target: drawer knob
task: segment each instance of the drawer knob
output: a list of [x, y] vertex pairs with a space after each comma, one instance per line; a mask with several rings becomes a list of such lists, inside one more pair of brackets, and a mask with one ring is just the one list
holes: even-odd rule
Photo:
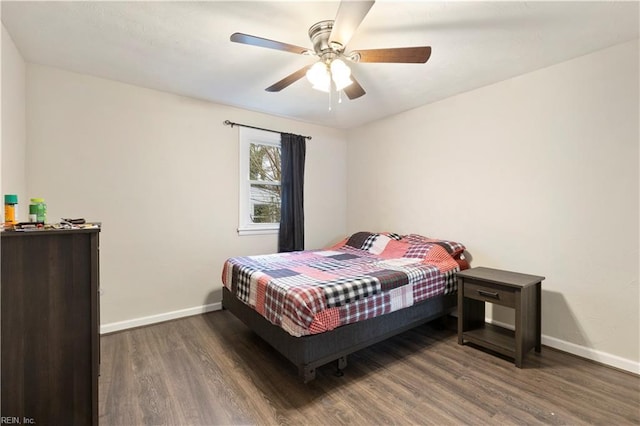
[[495, 292], [491, 292], [483, 290], [477, 290], [479, 295], [495, 299], [499, 299], [499, 293]]

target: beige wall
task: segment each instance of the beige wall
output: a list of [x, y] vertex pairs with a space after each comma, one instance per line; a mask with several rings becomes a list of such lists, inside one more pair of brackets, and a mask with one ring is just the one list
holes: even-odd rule
[[[639, 125], [638, 44], [636, 40], [471, 92], [463, 94], [350, 131], [348, 147], [348, 229], [417, 232], [436, 237], [455, 239], [464, 242], [473, 258], [472, 264], [547, 276], [543, 284], [543, 343], [639, 372], [640, 350], [638, 271], [639, 256], [638, 165]], [[508, 311], [496, 311], [493, 316], [500, 322], [513, 323]]]
[[346, 142], [345, 132], [251, 112], [38, 65], [27, 64], [28, 136], [28, 172], [29, 192], [46, 198], [50, 220], [55, 221], [63, 217], [81, 217], [102, 222], [101, 243], [101, 320], [104, 332], [199, 311], [199, 307], [217, 308], [221, 298], [221, 270], [224, 260], [230, 256], [274, 252], [277, 248], [277, 235], [238, 237], [238, 129], [222, 125], [227, 120], [312, 136], [307, 146], [305, 201], [306, 205], [306, 246], [315, 249], [335, 242], [346, 233]]
[[[2, 49], [1, 60], [1, 73], [2, 77], [1, 84], [2, 113], [1, 150], [1, 197], [8, 193], [18, 194], [18, 219], [26, 221], [28, 214], [28, 204], [25, 169], [26, 135], [26, 101], [25, 62], [3, 24], [1, 36]], [[4, 212], [2, 212], [2, 220], [4, 220]]]

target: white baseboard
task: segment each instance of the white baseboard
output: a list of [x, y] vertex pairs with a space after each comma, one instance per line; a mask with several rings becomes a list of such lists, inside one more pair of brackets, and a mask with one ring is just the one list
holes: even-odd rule
[[[639, 375], [640, 375], [640, 363], [611, 354], [596, 350], [542, 334], [542, 344], [574, 355], [594, 361]], [[486, 322], [512, 330], [515, 326], [486, 318]]]
[[[617, 356], [561, 340], [550, 336], [542, 335], [542, 344], [568, 353], [640, 375], [640, 363]], [[204, 313], [219, 310], [223, 307], [220, 302], [211, 304], [174, 311], [160, 314], [123, 321], [101, 325], [100, 330], [100, 334], [104, 334], [157, 323]], [[493, 324], [513, 330], [515, 326], [486, 318], [486, 321]]]
[[127, 320], [118, 322], [103, 324], [100, 327], [100, 334], [110, 333], [127, 329], [149, 325], [175, 319], [201, 314], [222, 309], [221, 302], [209, 304], [155, 315], [154, 315]]

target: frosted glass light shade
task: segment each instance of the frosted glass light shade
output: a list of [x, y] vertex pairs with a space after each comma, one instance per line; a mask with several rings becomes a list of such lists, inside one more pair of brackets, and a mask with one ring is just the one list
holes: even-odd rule
[[350, 68], [347, 66], [345, 62], [340, 59], [336, 59], [331, 62], [330, 68], [331, 70], [331, 75], [336, 86], [336, 90], [342, 90], [354, 82], [350, 78], [351, 72]]
[[329, 92], [330, 88], [331, 78], [328, 65], [321, 61], [320, 61], [316, 63], [307, 71], [306, 76], [307, 78], [313, 86], [314, 89], [319, 90], [326, 92]]

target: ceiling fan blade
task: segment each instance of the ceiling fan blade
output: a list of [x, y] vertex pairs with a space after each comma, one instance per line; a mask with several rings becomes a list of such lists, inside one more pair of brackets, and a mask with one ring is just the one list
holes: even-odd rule
[[235, 33], [230, 36], [230, 41], [250, 45], [295, 53], [302, 54], [310, 50], [309, 49], [302, 47], [254, 36], [241, 33]]
[[359, 50], [356, 52], [360, 57], [358, 62], [381, 63], [425, 63], [429, 58], [431, 54], [431, 47], [427, 46], [420, 47], [415, 47], [393, 48], [381, 49]]
[[291, 74], [267, 88], [265, 90], [269, 92], [278, 92], [305, 76], [307, 71], [313, 64], [311, 64], [302, 68]]
[[337, 42], [344, 46], [346, 46], [365, 17], [375, 2], [374, 0], [364, 1], [359, 1], [343, 0], [340, 4], [332, 29], [328, 42]]
[[353, 83], [343, 89], [344, 92], [350, 100], [353, 100], [358, 98], [366, 94], [365, 90], [362, 87], [352, 75], [351, 78], [353, 82]]

